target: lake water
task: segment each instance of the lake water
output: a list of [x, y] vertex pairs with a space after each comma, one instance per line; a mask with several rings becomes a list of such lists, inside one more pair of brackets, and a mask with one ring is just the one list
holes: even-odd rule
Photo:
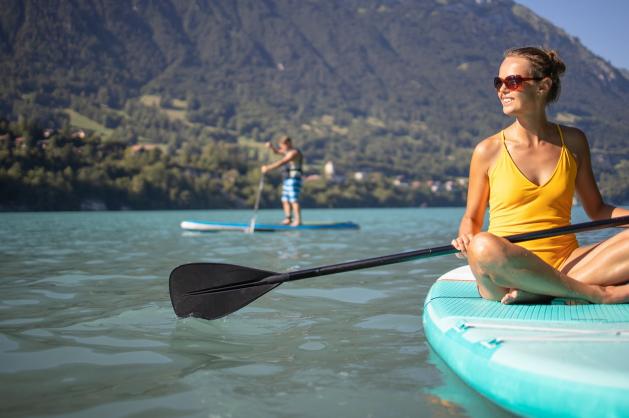
[[[181, 211], [50, 213], [0, 213], [0, 417], [362, 417], [511, 417], [473, 392], [447, 370], [426, 344], [421, 325], [422, 303], [432, 282], [441, 274], [464, 263], [452, 255], [285, 283], [236, 313], [215, 321], [175, 317], [168, 297], [168, 277], [173, 268], [187, 262], [225, 262], [281, 272], [449, 244], [457, 229], [462, 208], [306, 210], [306, 221], [355, 221], [362, 225], [360, 231], [317, 231], [248, 234], [231, 232], [192, 234], [179, 229], [181, 219], [248, 222], [251, 211]], [[282, 218], [279, 210], [261, 210], [257, 222], [276, 222]], [[605, 233], [582, 235], [591, 241]], [[586, 220], [579, 211], [574, 222]]]

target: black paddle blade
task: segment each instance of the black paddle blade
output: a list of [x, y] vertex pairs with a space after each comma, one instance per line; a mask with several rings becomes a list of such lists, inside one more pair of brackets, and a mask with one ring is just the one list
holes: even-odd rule
[[211, 320], [219, 318], [236, 311], [245, 306], [279, 285], [281, 283], [266, 284], [238, 287], [242, 284], [252, 284], [276, 273], [272, 272], [228, 264], [212, 263], [193, 263], [179, 266], [171, 272], [169, 283], [171, 301], [176, 314], [181, 317], [192, 316]]

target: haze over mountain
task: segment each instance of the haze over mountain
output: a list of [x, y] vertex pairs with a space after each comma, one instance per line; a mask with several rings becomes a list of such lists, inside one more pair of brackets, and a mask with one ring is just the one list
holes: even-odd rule
[[344, 169], [374, 171], [417, 178], [466, 176], [469, 153], [478, 141], [510, 122], [501, 113], [491, 81], [507, 47], [541, 44], [558, 50], [567, 67], [561, 99], [550, 111], [557, 121], [582, 128], [589, 136], [597, 169], [612, 176], [629, 161], [629, 81], [624, 74], [583, 47], [579, 40], [510, 0], [451, 1], [447, 0], [354, 0], [332, 1], [298, 0], [250, 0], [132, 1], [70, 0], [59, 2], [32, 0], [0, 0], [0, 71], [3, 81], [0, 91], [0, 114], [14, 121], [20, 114], [34, 116], [44, 123], [77, 123], [77, 115], [88, 117], [110, 137], [134, 142], [169, 143], [175, 150], [188, 140], [240, 142], [251, 146], [285, 132], [295, 136], [313, 165], [332, 158]]

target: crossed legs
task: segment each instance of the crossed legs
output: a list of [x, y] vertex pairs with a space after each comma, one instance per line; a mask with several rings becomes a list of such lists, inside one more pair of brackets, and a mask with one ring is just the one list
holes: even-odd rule
[[539, 301], [551, 297], [562, 297], [583, 299], [596, 303], [622, 303], [629, 302], [629, 229], [597, 244], [578, 248], [563, 264], [558, 271], [531, 252], [510, 242], [503, 238], [485, 232], [475, 235], [468, 250], [469, 264], [477, 279], [481, 296], [486, 299], [512, 303]]

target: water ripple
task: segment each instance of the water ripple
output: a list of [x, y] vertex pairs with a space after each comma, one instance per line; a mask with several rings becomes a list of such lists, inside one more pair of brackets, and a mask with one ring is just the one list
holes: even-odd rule
[[[179, 228], [182, 219], [248, 220], [253, 211], [82, 212], [78, 213], [0, 213], [0, 371], [3, 416], [20, 417], [243, 417], [396, 416], [464, 416], [466, 412], [444, 408], [427, 389], [442, 384], [440, 371], [430, 363], [420, 321], [422, 302], [432, 281], [459, 261], [446, 256], [286, 283], [230, 315], [214, 321], [175, 317], [169, 298], [168, 276], [177, 265], [194, 262], [227, 263], [281, 272], [340, 263], [448, 243], [456, 231], [462, 209], [432, 209], [304, 210], [306, 220], [335, 221], [353, 220], [363, 225], [360, 231], [295, 232], [268, 234], [189, 234]], [[259, 210], [258, 222], [272, 222], [281, 217], [281, 210]], [[492, 410], [490, 416], [505, 417], [506, 413]]]

